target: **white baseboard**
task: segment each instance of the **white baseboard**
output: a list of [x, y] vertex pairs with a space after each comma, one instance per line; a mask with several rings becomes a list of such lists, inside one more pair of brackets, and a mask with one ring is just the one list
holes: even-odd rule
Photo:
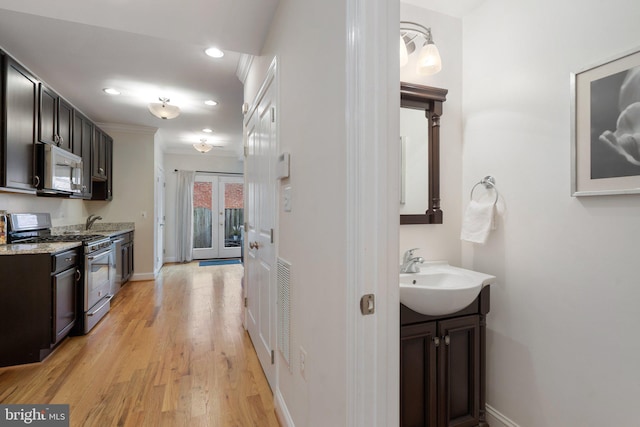
[[165, 257], [163, 260], [164, 263], [174, 263], [178, 262], [177, 259], [177, 257]]
[[130, 279], [128, 280], [133, 281], [142, 281], [155, 280], [156, 276], [156, 274], [152, 273], [134, 273]]
[[514, 422], [498, 411], [494, 408], [489, 405], [486, 405], [486, 416], [488, 424], [492, 427], [519, 427], [519, 425]]
[[283, 397], [280, 392], [279, 388], [276, 388], [274, 396], [274, 403], [276, 415], [278, 420], [282, 427], [295, 427], [294, 423], [289, 412]]

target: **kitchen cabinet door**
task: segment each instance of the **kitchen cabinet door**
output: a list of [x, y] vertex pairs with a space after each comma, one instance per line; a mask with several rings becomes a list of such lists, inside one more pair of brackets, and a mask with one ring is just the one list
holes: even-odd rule
[[58, 97], [57, 110], [58, 120], [57, 122], [58, 146], [72, 153], [73, 118], [74, 114], [74, 108], [62, 98]]
[[72, 152], [73, 115], [74, 109], [70, 104], [60, 97], [57, 93], [40, 83], [39, 88], [39, 107], [38, 130], [38, 141], [43, 143], [54, 144], [68, 151]]
[[3, 74], [4, 84], [4, 92], [2, 97], [6, 119], [4, 125], [2, 142], [4, 150], [0, 150], [1, 161], [0, 166], [0, 186], [10, 189], [25, 190], [35, 193], [34, 178], [34, 168], [35, 154], [34, 149], [36, 134], [38, 79], [8, 56], [4, 56]]
[[113, 139], [105, 134], [105, 159], [106, 181], [106, 200], [111, 201], [113, 198]]
[[92, 145], [94, 130], [94, 125], [88, 118], [74, 110], [72, 145], [73, 153], [81, 157], [83, 161], [83, 189], [81, 197], [87, 199], [91, 198], [92, 191], [91, 178], [92, 156]]
[[94, 136], [92, 144], [92, 178], [96, 180], [106, 180], [107, 176], [106, 155], [106, 134], [96, 126], [94, 128]]
[[75, 324], [77, 305], [76, 307], [77, 285], [81, 273], [74, 267], [53, 276], [53, 305], [52, 340], [52, 344], [56, 344], [69, 333]]
[[58, 140], [57, 135], [57, 94], [42, 84], [39, 84], [39, 109], [38, 132], [38, 141], [44, 143], [57, 145]]

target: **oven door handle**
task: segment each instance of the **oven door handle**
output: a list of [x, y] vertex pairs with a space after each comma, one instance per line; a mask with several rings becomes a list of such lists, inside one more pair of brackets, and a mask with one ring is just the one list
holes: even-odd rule
[[113, 297], [113, 295], [108, 295], [105, 299], [107, 300], [98, 308], [92, 312], [91, 313], [87, 313], [87, 316], [93, 316], [103, 309], [105, 305], [106, 305], [110, 302]]

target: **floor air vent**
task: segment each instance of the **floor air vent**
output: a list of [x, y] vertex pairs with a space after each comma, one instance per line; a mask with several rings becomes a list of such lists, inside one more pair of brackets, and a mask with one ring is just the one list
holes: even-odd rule
[[278, 257], [277, 267], [278, 301], [278, 324], [277, 333], [278, 349], [290, 367], [290, 274], [291, 264]]

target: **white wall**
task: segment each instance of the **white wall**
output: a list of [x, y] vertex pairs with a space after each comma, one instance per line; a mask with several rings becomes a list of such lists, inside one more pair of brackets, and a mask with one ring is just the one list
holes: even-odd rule
[[100, 127], [114, 139], [113, 162], [113, 200], [109, 202], [103, 201], [96, 201], [84, 202], [88, 213], [102, 216], [104, 222], [135, 222], [135, 242], [134, 246], [135, 268], [133, 280], [148, 280], [154, 278], [154, 136], [156, 129], [144, 127], [118, 125], [100, 124]]
[[[291, 276], [291, 372], [277, 351], [278, 375], [278, 389], [295, 424], [299, 426], [342, 426], [346, 421], [346, 292], [346, 159], [345, 84], [346, 8], [343, 1], [307, 2], [281, 0], [261, 57], [255, 58], [245, 85], [245, 101], [252, 103], [272, 58], [277, 55], [279, 72], [279, 150], [291, 153], [291, 178], [285, 182], [292, 187], [292, 212], [279, 212], [279, 256], [292, 263]], [[307, 351], [306, 380], [300, 375], [298, 359], [300, 345]]]
[[599, 1], [487, 0], [464, 19], [464, 109], [463, 200], [468, 189], [483, 175], [494, 175], [506, 205], [506, 217], [485, 246], [462, 245], [464, 266], [498, 276], [498, 284], [492, 287], [491, 311], [488, 318], [488, 404], [521, 426], [542, 427], [573, 426], [620, 426], [637, 424], [637, 399], [640, 394], [639, 343], [638, 336], [640, 291], [637, 266], [640, 231], [640, 196], [606, 196], [579, 198], [570, 197], [570, 73], [637, 46], [640, 39], [640, 3], [623, 0]]
[[[402, 81], [448, 89], [447, 99], [443, 106], [443, 113], [441, 121], [441, 173], [441, 207], [443, 211], [443, 225], [400, 225], [400, 255], [409, 248], [422, 248], [417, 254], [429, 260], [447, 260], [453, 265], [461, 265], [461, 249], [459, 237], [461, 223], [462, 157], [462, 23], [460, 19], [410, 5], [401, 3], [401, 20], [416, 22], [432, 29], [432, 35], [442, 57], [443, 67], [441, 72], [432, 76], [422, 76], [417, 74], [415, 70], [416, 53], [410, 56], [410, 62], [400, 70], [400, 76]], [[428, 191], [425, 187], [425, 199]]]
[[165, 255], [164, 262], [175, 262], [177, 258], [176, 241], [176, 218], [177, 176], [174, 169], [185, 170], [193, 170], [234, 173], [243, 173], [243, 162], [236, 157], [230, 156], [222, 156], [209, 153], [203, 154], [198, 153], [194, 151], [194, 155], [165, 153], [163, 163], [166, 184], [165, 193]]
[[27, 212], [47, 212], [51, 214], [52, 223], [54, 227], [68, 225], [82, 224], [86, 221], [87, 210], [83, 201], [63, 198], [39, 197], [33, 195], [14, 193], [0, 193], [0, 210], [5, 210], [10, 213]]

